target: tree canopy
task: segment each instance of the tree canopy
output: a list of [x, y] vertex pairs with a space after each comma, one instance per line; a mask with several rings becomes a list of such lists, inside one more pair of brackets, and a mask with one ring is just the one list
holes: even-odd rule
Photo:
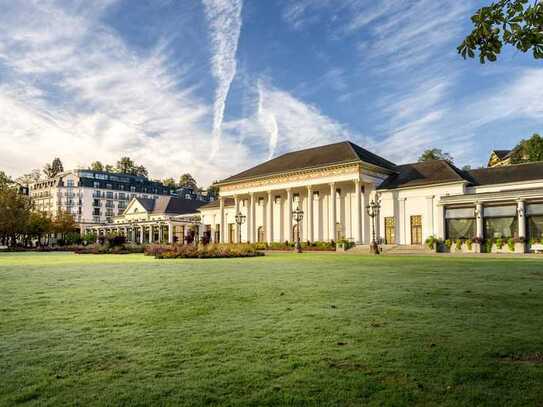
[[181, 175], [178, 185], [181, 188], [189, 188], [195, 191], [198, 189], [197, 183], [194, 177], [189, 173], [184, 173], [186, 174]]
[[419, 158], [418, 161], [421, 162], [436, 160], [443, 160], [447, 161], [452, 164], [454, 163], [454, 158], [448, 153], [436, 148], [431, 148], [433, 149], [429, 149], [425, 150]]
[[99, 161], [94, 161], [96, 162], [92, 162], [89, 168], [90, 170], [95, 171], [104, 171], [104, 165]]
[[531, 138], [521, 140], [513, 150], [511, 157], [512, 163], [521, 163], [528, 162], [543, 161], [543, 138], [538, 134], [533, 134]]
[[49, 178], [55, 177], [57, 175], [63, 172], [64, 168], [60, 158], [59, 159], [58, 157], [53, 160], [51, 164], [46, 164], [43, 170], [44, 174]]
[[539, 59], [543, 58], [543, 3], [538, 0], [531, 1], [527, 0], [499, 0], [479, 9], [471, 18], [473, 25], [473, 30], [458, 47], [458, 52], [465, 58], [475, 58], [477, 53], [481, 63], [488, 61], [495, 61], [505, 45], [510, 45], [523, 52], [532, 51], [534, 58]]
[[6, 189], [6, 188], [12, 184], [13, 184], [13, 180], [5, 173], [6, 172], [0, 171], [0, 190]]

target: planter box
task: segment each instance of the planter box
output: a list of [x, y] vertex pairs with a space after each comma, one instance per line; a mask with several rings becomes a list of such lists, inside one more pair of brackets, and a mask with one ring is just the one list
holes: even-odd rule
[[494, 242], [493, 246], [492, 244], [491, 253], [496, 254], [511, 254], [515, 253], [515, 251], [511, 251], [507, 243], [504, 243], [502, 247], [500, 249]]
[[455, 242], [451, 247], [450, 253], [464, 253], [468, 254], [481, 253], [481, 248], [480, 244], [474, 243], [471, 244], [471, 250], [468, 245], [468, 244], [464, 242], [461, 247], [460, 250], [458, 250]]

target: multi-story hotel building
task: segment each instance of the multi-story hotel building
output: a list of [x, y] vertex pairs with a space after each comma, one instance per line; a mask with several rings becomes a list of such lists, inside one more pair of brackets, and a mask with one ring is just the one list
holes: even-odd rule
[[48, 213], [53, 217], [60, 212], [67, 212], [72, 214], [82, 230], [87, 226], [91, 225], [111, 223], [114, 217], [123, 213], [132, 198], [143, 198], [155, 200], [162, 196], [169, 196], [172, 192], [169, 188], [158, 182], [152, 181], [145, 177], [124, 174], [103, 172], [87, 170], [73, 170], [59, 174], [55, 177], [33, 183], [29, 188], [29, 193], [35, 205], [35, 209]]

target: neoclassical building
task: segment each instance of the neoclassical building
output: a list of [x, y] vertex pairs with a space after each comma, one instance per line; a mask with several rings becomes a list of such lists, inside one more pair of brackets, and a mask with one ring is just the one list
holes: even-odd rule
[[205, 203], [201, 201], [169, 196], [160, 196], [155, 199], [135, 197], [129, 202], [123, 213], [113, 218], [113, 222], [105, 225], [87, 226], [84, 232], [93, 231], [99, 236], [114, 234], [125, 236], [129, 242], [144, 244], [145, 243], [167, 243], [184, 242], [190, 234], [198, 242], [204, 229], [201, 226], [201, 219], [198, 209]]
[[[253, 242], [274, 242], [293, 241], [298, 230], [292, 214], [298, 208], [305, 213], [299, 227], [302, 241], [330, 241], [345, 238], [361, 245], [370, 244], [373, 228], [365, 207], [373, 200], [380, 204], [379, 215], [375, 223], [375, 234], [384, 244], [420, 245], [431, 235], [444, 239], [511, 238], [541, 239], [543, 231], [543, 163], [533, 163], [463, 171], [445, 161], [434, 161], [401, 165], [397, 165], [348, 141], [285, 154], [218, 182], [220, 199], [200, 208], [203, 232], [209, 234], [213, 241], [228, 242], [244, 241]], [[245, 217], [241, 226], [236, 221], [236, 213]]]

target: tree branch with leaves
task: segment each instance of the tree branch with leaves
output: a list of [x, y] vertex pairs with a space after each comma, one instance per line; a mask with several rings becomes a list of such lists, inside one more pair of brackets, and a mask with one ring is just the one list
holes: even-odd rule
[[543, 3], [539, 0], [499, 0], [479, 9], [471, 18], [473, 25], [473, 30], [458, 47], [458, 52], [465, 58], [475, 58], [477, 53], [481, 63], [488, 61], [496, 61], [497, 57], [501, 52], [504, 45], [510, 45], [525, 53], [531, 50], [535, 59], [543, 59]]

